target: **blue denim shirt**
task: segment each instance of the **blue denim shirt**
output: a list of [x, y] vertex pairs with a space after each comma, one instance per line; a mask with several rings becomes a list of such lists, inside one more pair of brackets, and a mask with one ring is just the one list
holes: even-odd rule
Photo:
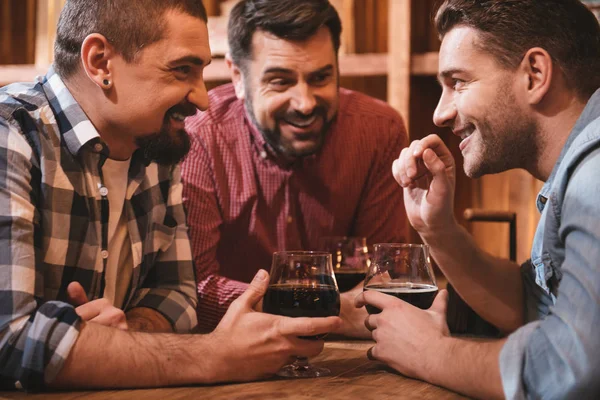
[[527, 324], [510, 335], [500, 354], [500, 367], [505, 397], [512, 399], [531, 398], [535, 399], [600, 398], [600, 88], [590, 99], [573, 129], [549, 178], [538, 195], [537, 204], [541, 217], [534, 239], [530, 261], [522, 266], [525, 296], [525, 312]]

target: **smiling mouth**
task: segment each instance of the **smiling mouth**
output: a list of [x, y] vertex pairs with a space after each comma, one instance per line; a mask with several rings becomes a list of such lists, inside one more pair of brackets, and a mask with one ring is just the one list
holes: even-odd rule
[[475, 130], [474, 127], [463, 127], [461, 128], [452, 130], [453, 134], [459, 137], [463, 140], [464, 140], [471, 136]]
[[183, 114], [177, 112], [174, 112], [170, 113], [170, 118], [178, 122], [183, 122], [187, 116]]
[[313, 115], [313, 116], [307, 119], [285, 119], [284, 117], [284, 122], [285, 122], [290, 125], [301, 129], [306, 128], [310, 126], [316, 121], [318, 117], [317, 115]]

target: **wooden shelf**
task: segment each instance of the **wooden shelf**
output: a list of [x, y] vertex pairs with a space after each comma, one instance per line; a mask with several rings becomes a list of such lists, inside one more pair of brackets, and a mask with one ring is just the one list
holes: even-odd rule
[[[366, 54], [348, 54], [340, 55], [340, 76], [347, 77], [386, 76], [388, 73], [389, 57], [387, 53], [370, 53]], [[0, 87], [15, 82], [31, 82], [36, 76], [45, 74], [48, 68], [47, 66], [25, 65], [8, 65], [4, 66], [0, 66]], [[432, 75], [435, 76], [437, 72], [438, 56], [437, 52], [426, 53], [413, 55], [411, 61], [411, 74], [419, 76], [425, 75], [428, 76]], [[206, 69], [204, 75], [205, 81], [209, 82], [216, 81], [226, 81], [230, 79], [229, 72], [225, 64], [224, 59], [216, 58]]]

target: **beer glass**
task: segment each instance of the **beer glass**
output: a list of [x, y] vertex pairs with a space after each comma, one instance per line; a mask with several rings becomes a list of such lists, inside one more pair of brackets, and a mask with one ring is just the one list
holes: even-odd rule
[[[286, 251], [274, 253], [270, 275], [270, 280], [268, 288], [263, 300], [263, 312], [290, 317], [321, 317], [338, 316], [340, 312], [340, 297], [331, 262], [331, 254], [326, 252], [302, 251]], [[298, 357], [294, 363], [283, 367], [276, 375], [286, 377], [315, 377], [328, 375], [330, 371], [324, 368], [318, 368], [308, 363], [308, 358]], [[299, 338], [312, 340], [321, 339], [324, 335]]]
[[319, 250], [330, 252], [332, 256], [333, 269], [340, 292], [345, 292], [350, 290], [360, 283], [365, 279], [370, 262], [367, 245], [365, 237], [328, 236], [322, 237], [319, 241]]
[[[373, 258], [365, 280], [364, 290], [375, 290], [398, 298], [422, 309], [426, 309], [430, 307], [438, 291], [435, 276], [431, 265], [428, 246], [423, 244], [412, 244], [386, 243], [374, 245]], [[377, 308], [367, 304], [366, 309], [371, 314], [382, 312]]]

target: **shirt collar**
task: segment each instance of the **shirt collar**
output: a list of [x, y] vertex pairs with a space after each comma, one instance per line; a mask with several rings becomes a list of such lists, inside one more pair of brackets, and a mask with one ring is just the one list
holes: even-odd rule
[[537, 198], [537, 207], [540, 212], [542, 211], [551, 191], [552, 185], [562, 161], [574, 141], [579, 135], [593, 120], [597, 118], [600, 113], [600, 88], [590, 97], [583, 111], [576, 122], [565, 144], [562, 149], [557, 161], [554, 166], [552, 172], [540, 191]]
[[93, 144], [93, 151], [107, 155], [108, 151], [107, 147], [101, 139], [97, 131], [83, 110], [74, 98], [60, 77], [51, 66], [48, 72], [45, 76], [38, 78], [49, 101], [50, 106], [54, 113], [59, 130], [68, 150], [76, 156], [87, 143]]

